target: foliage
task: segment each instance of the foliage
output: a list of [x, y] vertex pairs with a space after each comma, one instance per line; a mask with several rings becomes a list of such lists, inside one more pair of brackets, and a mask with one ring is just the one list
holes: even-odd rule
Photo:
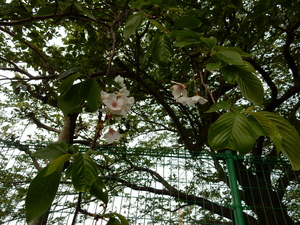
[[[221, 151], [228, 149], [262, 158], [284, 155], [289, 159], [294, 170], [300, 170], [299, 144], [299, 96], [300, 86], [299, 63], [299, 19], [297, 15], [300, 5], [297, 1], [214, 1], [148, 0], [127, 1], [121, 0], [100, 2], [96, 1], [33, 1], [23, 2], [14, 0], [0, 2], [0, 56], [3, 86], [0, 91], [6, 96], [0, 107], [12, 109], [0, 117], [5, 125], [2, 129], [4, 134], [1, 139], [15, 141], [23, 136], [13, 131], [14, 124], [8, 122], [8, 117], [27, 122], [52, 133], [28, 138], [43, 141], [49, 138], [53, 143], [31, 155], [49, 160], [48, 165], [43, 169], [37, 167], [40, 171], [30, 185], [27, 196], [27, 221], [34, 219], [50, 207], [63, 172], [69, 175], [75, 188], [79, 193], [88, 191], [107, 204], [107, 196], [104, 183], [99, 177], [102, 172], [96, 159], [99, 155], [94, 148], [108, 144], [114, 145], [115, 140], [122, 136], [117, 145], [131, 146], [137, 143], [147, 146], [161, 146], [163, 140], [171, 147], [189, 152], [196, 160], [201, 151]], [[280, 208], [283, 203], [253, 197], [248, 183], [239, 176], [238, 181], [245, 195], [245, 205], [259, 200], [259, 204], [270, 204]], [[254, 179], [261, 174], [262, 166], [257, 166], [255, 171], [245, 167], [245, 162], [237, 162], [236, 166], [241, 174]], [[272, 212], [263, 215], [254, 208], [258, 225], [274, 220]], [[109, 224], [127, 224], [121, 215], [104, 213], [101, 218], [111, 218]], [[79, 152], [73, 143], [80, 143], [91, 147], [88, 152]], [[265, 186], [272, 173], [262, 173], [261, 181]], [[220, 175], [224, 173], [224, 165], [216, 162], [214, 166]], [[42, 202], [33, 201], [38, 194], [47, 200]], [[283, 212], [279, 219], [291, 221], [287, 214]], [[146, 140], [140, 140], [139, 135], [151, 133]], [[32, 206], [40, 206], [40, 212], [33, 213]], [[101, 155], [106, 163], [110, 161], [109, 155]], [[48, 193], [48, 183], [55, 186]], [[281, 185], [286, 189], [289, 184], [282, 181]], [[125, 163], [132, 165], [134, 160]], [[172, 86], [174, 93], [168, 89]]]

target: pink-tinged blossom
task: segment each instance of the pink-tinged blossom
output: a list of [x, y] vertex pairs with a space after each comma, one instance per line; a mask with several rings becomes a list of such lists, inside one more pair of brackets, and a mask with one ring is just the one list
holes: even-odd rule
[[103, 102], [110, 110], [115, 111], [122, 110], [122, 109], [124, 105], [124, 100], [122, 98], [118, 98], [116, 94], [113, 93], [109, 94], [109, 95], [108, 99], [104, 99]]
[[121, 134], [116, 131], [112, 129], [109, 129], [107, 133], [103, 135], [105, 136], [102, 136], [106, 139], [109, 144], [113, 143], [115, 140], [119, 140], [122, 136]]
[[174, 83], [177, 85], [174, 85], [170, 88], [173, 90], [172, 93], [173, 95], [175, 100], [178, 99], [182, 94], [182, 96], [186, 96], [187, 92], [185, 85], [183, 84], [172, 81], [172, 83]]

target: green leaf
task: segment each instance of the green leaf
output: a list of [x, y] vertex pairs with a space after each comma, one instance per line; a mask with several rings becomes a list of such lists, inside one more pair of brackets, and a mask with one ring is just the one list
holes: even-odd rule
[[[83, 82], [73, 85], [66, 93], [64, 93], [58, 97], [58, 106], [62, 111], [64, 114], [65, 115], [69, 114], [73, 109], [79, 105], [85, 100], [85, 96], [83, 96], [81, 94], [81, 89], [83, 85]], [[85, 93], [83, 94], [85, 95]]]
[[97, 110], [99, 108], [100, 104], [100, 90], [99, 86], [97, 82], [91, 79], [88, 79], [84, 84], [82, 88], [81, 92], [85, 92], [87, 96], [86, 99], [87, 101], [85, 110], [89, 112], [93, 112]]
[[55, 9], [55, 8], [50, 6], [46, 6], [41, 8], [37, 11], [36, 15], [39, 16], [48, 15], [54, 13]]
[[122, 224], [117, 218], [111, 217], [108, 222], [107, 225], [122, 225]]
[[265, 115], [263, 113], [257, 112], [247, 112], [249, 113], [252, 115], [253, 115], [257, 122], [258, 122], [265, 132], [271, 139], [274, 143], [276, 147], [277, 153], [278, 153], [281, 151], [282, 147], [282, 139], [279, 131], [277, 126]]
[[173, 29], [177, 29], [192, 28], [196, 28], [200, 26], [202, 22], [197, 18], [190, 16], [184, 16], [180, 18], [175, 22], [175, 23], [173, 27]]
[[231, 106], [227, 101], [222, 101], [218, 102], [212, 105], [210, 109], [206, 111], [205, 112], [205, 113], [209, 113], [218, 111], [222, 109], [228, 110], [232, 107]]
[[163, 32], [166, 33], [167, 33], [167, 31], [165, 27], [160, 23], [156, 20], [150, 19], [148, 19], [152, 25], [153, 25]]
[[26, 212], [26, 218], [27, 222], [33, 221], [35, 219], [40, 216], [50, 207], [55, 196], [58, 188], [62, 172], [63, 166], [61, 165], [52, 173], [47, 176], [44, 176], [49, 167], [46, 167], [39, 172], [35, 178], [31, 182], [27, 194], [25, 202]]
[[264, 92], [263, 87], [261, 82], [257, 77], [257, 76], [250, 72], [244, 70], [240, 70], [237, 74], [238, 75], [237, 82], [243, 96], [248, 100], [254, 104], [259, 105], [263, 104], [262, 103]]
[[88, 191], [90, 190], [93, 183], [98, 179], [97, 172], [97, 168], [94, 162], [90, 157], [90, 156], [86, 154], [78, 153], [75, 158], [74, 164], [73, 165], [72, 178], [72, 182], [75, 188], [75, 190], [83, 192]]
[[130, 16], [127, 20], [125, 24], [124, 34], [125, 38], [125, 42], [132, 34], [134, 34], [139, 27], [142, 23], [144, 19], [144, 15], [143, 12], [139, 12]]
[[229, 65], [224, 67], [221, 70], [221, 72], [227, 83], [231, 84], [235, 84], [238, 77], [238, 74], [237, 73], [241, 70], [235, 66]]
[[89, 11], [91, 10], [89, 10], [83, 6], [82, 5], [82, 4], [78, 2], [75, 2], [73, 3], [74, 5], [78, 10], [79, 11], [83, 14], [90, 18], [90, 19], [95, 20], [96, 20], [95, 16]]
[[63, 93], [68, 91], [72, 86], [75, 80], [81, 76], [83, 74], [78, 73], [74, 73], [76, 74], [73, 74], [65, 78], [62, 82], [58, 88], [59, 93]]
[[33, 156], [43, 159], [54, 159], [59, 157], [67, 153], [68, 153], [68, 144], [64, 142], [56, 142], [50, 144], [45, 148], [39, 150], [34, 153], [33, 152]]
[[289, 122], [289, 121], [280, 116], [270, 112], [264, 111], [258, 113], [265, 115], [276, 127], [277, 127], [282, 140], [282, 148], [281, 150], [285, 156], [289, 159], [294, 170], [300, 170], [300, 139], [299, 135], [297, 131]]
[[206, 64], [206, 69], [209, 71], [213, 71], [219, 68], [220, 67], [222, 63], [220, 61], [215, 63], [210, 63]]
[[199, 42], [200, 40], [200, 35], [197, 33], [193, 31], [186, 29], [188, 30], [185, 30], [175, 31], [170, 34], [170, 37], [176, 40], [176, 41], [193, 42]]
[[73, 155], [69, 154], [65, 154], [57, 158], [50, 163], [47, 171], [44, 175], [45, 176], [47, 176], [52, 173], [56, 171], [58, 167], [64, 164], [64, 162], [68, 161], [71, 157]]
[[239, 53], [235, 52], [237, 51], [227, 50], [222, 50], [224, 51], [220, 51], [215, 54], [220, 58], [220, 59], [229, 64], [234, 65], [243, 65], [243, 60]]
[[240, 152], [241, 154], [245, 154], [249, 152], [253, 148], [255, 141], [255, 134], [252, 130], [247, 118], [240, 113], [234, 112], [229, 112], [224, 114], [215, 121], [211, 126], [209, 130], [208, 137], [208, 141], [211, 148], [215, 150], [228, 149], [234, 150]]
[[122, 225], [129, 225], [129, 223], [127, 219], [122, 215], [117, 213], [114, 214], [120, 219]]
[[152, 56], [152, 59], [159, 64], [163, 64], [169, 62], [171, 57], [173, 53], [170, 39], [166, 34], [161, 34], [163, 35], [156, 35], [152, 42], [151, 42], [150, 46], [148, 50]]
[[211, 49], [216, 45], [217, 41], [218, 40], [214, 37], [204, 38], [206, 37], [200, 37], [200, 39], [202, 42], [203, 43], [210, 49]]
[[73, 68], [72, 68], [66, 71], [59, 76], [58, 80], [62, 79], [72, 74], [78, 73], [83, 74], [87, 71], [82, 67], [75, 67]]
[[99, 178], [91, 185], [91, 190], [90, 188], [89, 192], [100, 200], [104, 202], [106, 205], [108, 202], [108, 192], [104, 190], [105, 186], [104, 182]]

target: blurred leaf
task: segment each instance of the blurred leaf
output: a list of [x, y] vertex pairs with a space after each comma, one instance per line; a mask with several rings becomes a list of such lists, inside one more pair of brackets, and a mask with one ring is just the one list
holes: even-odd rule
[[72, 74], [77, 73], [83, 74], [87, 72], [86, 71], [84, 68], [80, 67], [76, 67], [72, 68], [66, 71], [59, 76], [58, 80], [61, 79], [62, 79]]
[[214, 37], [204, 38], [206, 37], [200, 37], [200, 40], [210, 49], [211, 49], [216, 45], [217, 41], [218, 40]]
[[237, 73], [241, 70], [235, 66], [229, 65], [228, 66], [222, 67], [221, 72], [227, 83], [235, 85], [233, 84], [235, 84], [238, 77], [238, 74]]

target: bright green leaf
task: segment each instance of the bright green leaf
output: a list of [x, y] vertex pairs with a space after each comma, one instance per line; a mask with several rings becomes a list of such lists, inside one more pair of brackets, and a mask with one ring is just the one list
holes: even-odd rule
[[64, 164], [64, 162], [68, 161], [71, 157], [73, 155], [69, 154], [65, 154], [57, 158], [50, 163], [47, 171], [44, 175], [45, 176], [47, 176], [52, 173], [56, 171], [58, 167]]
[[212, 124], [209, 130], [208, 139], [209, 144], [213, 150], [229, 149], [234, 150], [240, 152], [241, 154], [245, 154], [249, 152], [253, 148], [255, 141], [255, 134], [252, 130], [247, 118], [240, 113], [234, 112], [229, 112], [219, 117], [217, 121]]
[[248, 100], [254, 104], [259, 105], [263, 104], [262, 103], [264, 92], [263, 87], [261, 82], [257, 77], [257, 76], [250, 72], [244, 70], [240, 70], [237, 74], [238, 75], [237, 82], [243, 96]]
[[93, 183], [98, 179], [97, 172], [97, 168], [94, 162], [90, 157], [90, 156], [86, 154], [78, 153], [75, 158], [74, 165], [73, 163], [72, 178], [72, 182], [74, 186], [77, 191], [85, 192], [90, 190]]
[[143, 21], [144, 20], [144, 16], [143, 12], [139, 12], [134, 14], [128, 18], [125, 24], [125, 28], [124, 32], [125, 40], [126, 40], [133, 34], [134, 34], [139, 27]]
[[299, 135], [297, 131], [287, 120], [280, 116], [270, 112], [264, 111], [258, 113], [265, 115], [276, 127], [277, 127], [279, 132], [282, 139], [282, 148], [281, 150], [285, 156], [289, 159], [294, 170], [300, 170], [300, 139]]
[[68, 144], [64, 142], [54, 142], [56, 143], [51, 143], [46, 147], [39, 150], [34, 153], [33, 156], [43, 159], [54, 159], [59, 157], [67, 153], [68, 151]]
[[235, 52], [237, 51], [227, 50], [223, 50], [225, 51], [220, 51], [215, 54], [220, 58], [220, 59], [229, 64], [234, 65], [243, 65], [243, 60], [239, 53]]
[[31, 182], [27, 194], [25, 202], [26, 212], [26, 217], [27, 223], [35, 219], [41, 215], [50, 207], [55, 196], [58, 188], [62, 172], [63, 166], [61, 165], [52, 173], [47, 176], [44, 176], [49, 167], [46, 167], [39, 172], [35, 178]]

